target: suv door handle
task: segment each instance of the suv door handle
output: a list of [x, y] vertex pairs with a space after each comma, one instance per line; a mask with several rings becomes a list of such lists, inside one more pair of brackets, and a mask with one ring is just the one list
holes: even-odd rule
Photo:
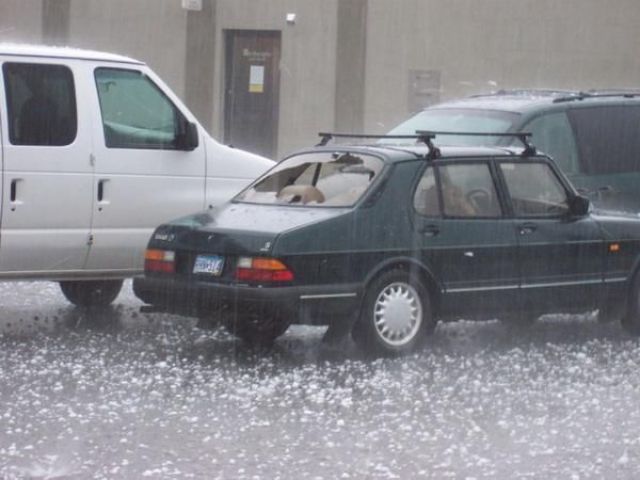
[[425, 235], [425, 236], [432, 237], [436, 236], [439, 234], [440, 230], [438, 226], [433, 224], [429, 224], [427, 225], [423, 225], [418, 228], [418, 232]]
[[537, 230], [537, 225], [534, 223], [529, 222], [518, 225], [518, 231], [520, 235], [527, 235], [531, 234]]

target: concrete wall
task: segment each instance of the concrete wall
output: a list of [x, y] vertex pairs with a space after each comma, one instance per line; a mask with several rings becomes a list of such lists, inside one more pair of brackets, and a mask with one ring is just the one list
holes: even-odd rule
[[42, 0], [0, 0], [0, 42], [40, 43], [42, 40]]
[[[640, 4], [639, 0], [367, 0], [203, 0], [202, 11], [185, 11], [177, 0], [0, 0], [0, 41], [49, 42], [122, 53], [145, 61], [180, 95], [215, 137], [221, 139], [224, 121], [224, 31], [229, 29], [278, 30], [282, 36], [278, 155], [315, 143], [319, 130], [385, 132], [417, 108], [410, 87], [410, 72], [433, 74], [435, 98], [445, 99], [503, 88], [580, 88], [640, 86], [640, 62], [637, 58], [640, 47]], [[286, 13], [296, 13], [296, 24], [286, 24]]]
[[407, 103], [409, 71], [414, 69], [441, 71], [441, 99], [505, 88], [536, 87], [568, 88], [623, 87], [640, 86], [640, 63], [638, 57], [640, 42], [640, 3], [636, 0], [618, 0], [606, 2], [599, 0], [406, 0], [401, 2], [386, 0], [369, 0], [368, 9], [365, 130], [383, 132], [410, 114]]
[[144, 61], [180, 96], [184, 97], [185, 75], [184, 77], [187, 12], [181, 8], [180, 0], [71, 0], [68, 44], [73, 46], [113, 52], [126, 55]]

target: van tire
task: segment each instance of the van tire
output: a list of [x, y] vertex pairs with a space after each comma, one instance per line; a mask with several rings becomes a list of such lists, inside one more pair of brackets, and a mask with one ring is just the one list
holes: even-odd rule
[[92, 280], [90, 281], [60, 281], [60, 287], [63, 294], [69, 302], [80, 307], [105, 307], [112, 303], [118, 295], [123, 284], [123, 280], [102, 280], [98, 281]]

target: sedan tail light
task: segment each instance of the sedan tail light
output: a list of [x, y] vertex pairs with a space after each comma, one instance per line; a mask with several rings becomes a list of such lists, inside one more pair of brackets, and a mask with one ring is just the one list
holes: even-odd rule
[[294, 278], [293, 272], [281, 261], [273, 258], [259, 257], [240, 257], [237, 266], [235, 274], [236, 279], [240, 281], [257, 282], [291, 282]]
[[144, 266], [145, 272], [150, 272], [175, 273], [175, 252], [173, 251], [156, 249], [147, 249], [145, 252], [145, 264]]

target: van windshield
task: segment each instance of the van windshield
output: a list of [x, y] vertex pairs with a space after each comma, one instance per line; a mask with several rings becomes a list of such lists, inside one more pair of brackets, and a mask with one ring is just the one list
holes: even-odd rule
[[[388, 135], [414, 135], [417, 130], [453, 132], [469, 132], [484, 133], [488, 132], [503, 133], [509, 131], [521, 114], [513, 112], [475, 109], [459, 109], [449, 108], [445, 109], [431, 108], [423, 111], [415, 115], [388, 132]], [[439, 135], [436, 142], [442, 145], [463, 146], [483, 145], [488, 146], [496, 145], [501, 141], [501, 137], [484, 137], [457, 135]], [[381, 143], [399, 143], [396, 139], [381, 140]]]
[[234, 201], [263, 204], [277, 204], [299, 206], [323, 206], [342, 207], [354, 205], [361, 197], [381, 171], [384, 164], [380, 159], [372, 156], [345, 152], [324, 152], [297, 155], [284, 160], [251, 186], [236, 197]]

